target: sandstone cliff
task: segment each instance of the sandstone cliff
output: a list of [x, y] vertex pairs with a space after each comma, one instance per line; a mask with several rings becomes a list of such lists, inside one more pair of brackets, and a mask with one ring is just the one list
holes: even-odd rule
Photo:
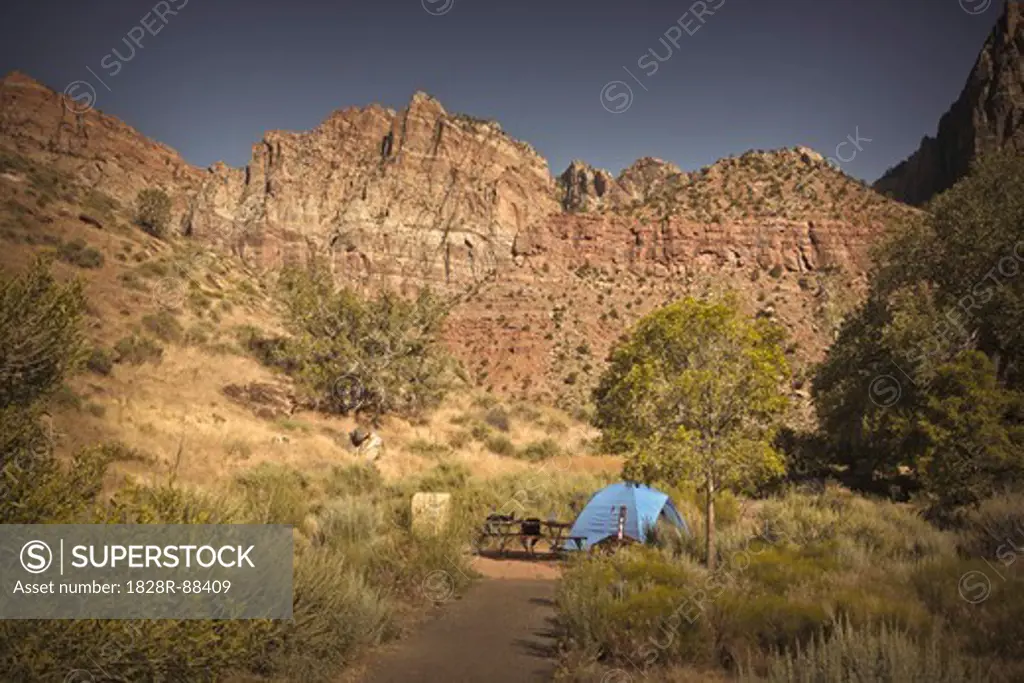
[[140, 189], [160, 186], [173, 198], [175, 230], [184, 238], [218, 246], [269, 272], [315, 253], [330, 260], [338, 280], [365, 288], [432, 286], [460, 296], [447, 333], [452, 347], [480, 384], [507, 393], [578, 399], [584, 397], [613, 341], [639, 316], [676, 297], [729, 288], [740, 292], [749, 313], [778, 318], [791, 332], [790, 354], [797, 366], [821, 356], [843, 311], [854, 302], [863, 285], [868, 249], [888, 223], [909, 211], [832, 168], [810, 149], [751, 152], [687, 173], [659, 159], [643, 158], [617, 176], [576, 161], [557, 180], [533, 148], [506, 135], [497, 124], [447, 112], [437, 100], [418, 92], [401, 112], [377, 106], [339, 110], [310, 132], [270, 132], [253, 148], [251, 162], [242, 170], [218, 164], [203, 170], [187, 164], [171, 149], [149, 140], [117, 119], [96, 111], [70, 112], [59, 95], [24, 75], [12, 74], [0, 81], [0, 148], [58, 168], [129, 207]]
[[884, 174], [874, 185], [875, 189], [889, 196], [911, 204], [921, 204], [950, 187], [968, 172], [972, 160], [986, 152], [1007, 148], [1024, 154], [1024, 5], [1012, 0], [1006, 4], [1005, 10], [985, 44], [958, 99], [940, 120], [936, 137], [924, 137], [919, 149], [906, 160]]

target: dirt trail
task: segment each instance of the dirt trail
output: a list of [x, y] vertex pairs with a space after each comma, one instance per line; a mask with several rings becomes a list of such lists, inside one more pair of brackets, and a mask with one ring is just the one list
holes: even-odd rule
[[553, 600], [558, 572], [556, 567], [525, 562], [478, 560], [475, 567], [486, 577], [474, 583], [463, 598], [446, 605], [441, 616], [422, 625], [418, 632], [378, 654], [361, 679], [361, 683], [530, 683], [551, 680], [554, 672], [556, 639]]

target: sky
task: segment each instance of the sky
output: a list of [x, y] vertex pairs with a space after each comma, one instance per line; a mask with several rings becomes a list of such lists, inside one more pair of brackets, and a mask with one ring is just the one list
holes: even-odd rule
[[533, 145], [557, 175], [575, 158], [616, 173], [641, 157], [654, 155], [690, 171], [746, 150], [806, 145], [838, 160], [845, 173], [871, 181], [914, 151], [959, 94], [1004, 0], [718, 0], [670, 2], [662, 0], [328, 0], [129, 0], [8, 2], [0, 5], [0, 74], [20, 69], [58, 91], [83, 80], [69, 92], [78, 96], [94, 87], [97, 107], [179, 151], [188, 162], [205, 167], [218, 160], [243, 167], [266, 129], [305, 130], [314, 127], [336, 109], [378, 103], [401, 110], [418, 89], [437, 97], [447, 110], [498, 120], [509, 134]]

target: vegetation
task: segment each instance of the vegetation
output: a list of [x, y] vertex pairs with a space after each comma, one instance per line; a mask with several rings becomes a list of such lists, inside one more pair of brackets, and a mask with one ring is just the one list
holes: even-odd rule
[[107, 349], [100, 347], [96, 347], [90, 353], [85, 366], [91, 371], [99, 375], [108, 375], [112, 372], [115, 361], [113, 354]]
[[350, 289], [337, 289], [330, 273], [321, 264], [313, 263], [306, 269], [291, 269], [281, 279], [292, 337], [270, 352], [276, 362], [289, 368], [321, 409], [342, 414], [361, 413], [376, 417], [385, 413], [416, 414], [439, 403], [451, 382], [452, 363], [441, 347], [439, 333], [447, 312], [439, 300], [427, 290], [411, 301], [389, 291], [364, 300]]
[[148, 337], [137, 335], [121, 338], [115, 345], [116, 363], [126, 363], [132, 365], [140, 365], [147, 362], [157, 363], [163, 358], [163, 346]]
[[986, 680], [983, 666], [962, 657], [958, 652], [950, 650], [936, 632], [923, 644], [899, 629], [882, 625], [856, 628], [848, 620], [832, 622], [804, 647], [790, 652], [778, 652], [768, 661], [766, 676], [747, 675], [749, 683], [808, 683], [819, 681], [850, 683], [857, 681], [870, 681], [881, 683], [961, 683]]
[[180, 342], [184, 335], [184, 329], [172, 312], [163, 310], [155, 314], [146, 315], [142, 319], [142, 326], [160, 340], [165, 342], [172, 343]]
[[868, 298], [842, 326], [838, 337], [813, 381], [814, 396], [831, 463], [849, 483], [861, 489], [885, 492], [895, 483], [924, 497], [935, 517], [949, 521], [1004, 486], [1024, 480], [1023, 344], [1024, 278], [1019, 276], [1024, 259], [1024, 160], [1015, 155], [991, 155], [976, 166], [970, 176], [933, 201], [928, 217], [903, 225], [878, 253]]
[[154, 237], [161, 238], [166, 236], [171, 218], [171, 201], [167, 193], [160, 189], [150, 189], [141, 190], [137, 196], [135, 221], [143, 230]]
[[[98, 372], [110, 370], [106, 353], [89, 352], [80, 333], [86, 305], [79, 282], [59, 283], [50, 274], [46, 263], [40, 262], [23, 275], [0, 284], [0, 402], [0, 523], [290, 523], [302, 530], [296, 541], [293, 621], [142, 621], [130, 623], [112, 620], [42, 621], [8, 621], [0, 624], [0, 668], [10, 680], [62, 680], [74, 669], [123, 680], [165, 680], [222, 679], [232, 672], [316, 680], [331, 679], [356, 650], [399, 634], [398, 615], [433, 598], [420, 590], [425, 575], [445, 571], [454, 593], [467, 583], [469, 575], [459, 551], [468, 535], [458, 519], [447, 532], [433, 537], [412, 536], [408, 522], [409, 488], [423, 485], [419, 482], [390, 489], [377, 477], [338, 472], [332, 480], [332, 497], [302, 474], [281, 466], [257, 468], [218, 492], [199, 493], [170, 484], [147, 486], [129, 484], [108, 497], [99, 497], [108, 465], [116, 461], [147, 460], [147, 456], [115, 443], [81, 449], [66, 459], [56, 457], [53, 436], [41, 415], [87, 358]], [[141, 346], [138, 338], [130, 338], [117, 353]]]
[[715, 496], [722, 488], [747, 489], [783, 472], [783, 459], [772, 446], [776, 423], [787, 403], [781, 389], [788, 370], [780, 344], [781, 330], [762, 320], [750, 321], [741, 318], [732, 299], [709, 303], [688, 299], [656, 311], [640, 321], [623, 343], [613, 350], [610, 365], [595, 392], [598, 425], [602, 427], [605, 444], [612, 450], [627, 454], [626, 477], [645, 482], [664, 481], [675, 484], [694, 479], [701, 481], [706, 493], [706, 548], [709, 569], [715, 566]]
[[57, 250], [57, 255], [62, 261], [81, 268], [90, 269], [100, 268], [104, 262], [103, 254], [94, 248], [88, 246], [84, 240], [80, 239], [76, 239], [71, 241], [61, 243]]
[[[672, 680], [673, 668], [739, 674], [741, 680], [779, 682], [931, 680], [926, 675], [946, 671], [934, 681], [1019, 681], [1020, 627], [1010, 616], [1022, 600], [1015, 595], [1024, 579], [1010, 569], [987, 601], [973, 605], [958, 594], [958, 583], [967, 572], [987, 572], [993, 583], [999, 579], [983, 562], [960, 558], [970, 546], [992, 538], [982, 529], [963, 535], [938, 530], [903, 505], [870, 500], [832, 486], [821, 493], [790, 491], [771, 499], [758, 512], [725, 525], [720, 541], [721, 563], [713, 573], [694, 561], [692, 551], [669, 544], [661, 548], [631, 547], [611, 555], [579, 557], [565, 573], [556, 598], [569, 649], [582, 661], [597, 661], [609, 680], [615, 680], [609, 670], [642, 671], [652, 680]], [[992, 506], [984, 523], [1006, 525], [1022, 511], [1019, 500]], [[692, 526], [704, 524], [695, 508], [686, 515]], [[918, 674], [902, 677], [909, 666], [918, 666]], [[692, 680], [717, 680], [710, 675]]]

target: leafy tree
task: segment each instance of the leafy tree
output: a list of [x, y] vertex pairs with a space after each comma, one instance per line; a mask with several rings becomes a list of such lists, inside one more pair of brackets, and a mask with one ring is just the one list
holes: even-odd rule
[[[992, 362], [997, 391], [1020, 392], [1024, 385], [1024, 159], [1015, 154], [991, 154], [976, 163], [969, 176], [928, 205], [930, 212], [895, 228], [876, 254], [867, 300], [846, 320], [813, 381], [813, 393], [821, 427], [833, 462], [848, 469], [852, 485], [869, 489], [889, 480], [908, 467], [931, 499], [949, 505], [977, 497], [985, 477], [974, 480], [972, 496], [961, 490], [939, 491], [936, 487], [953, 484], [951, 478], [923, 470], [940, 466], [942, 456], [933, 455], [935, 433], [921, 427], [935, 417], [935, 411], [984, 377], [974, 364], [970, 382], [964, 376], [965, 351], [978, 350]], [[1012, 411], [997, 413], [1012, 428]], [[962, 379], [958, 389], [951, 383], [950, 372]]]
[[136, 219], [137, 224], [142, 227], [145, 232], [162, 239], [166, 234], [171, 218], [171, 200], [164, 190], [156, 189], [142, 189], [137, 196]]
[[948, 518], [961, 508], [976, 504], [1006, 483], [1021, 479], [1024, 469], [1024, 407], [1020, 394], [1005, 389], [998, 384], [994, 364], [981, 352], [969, 351], [951, 363], [941, 366], [924, 402], [916, 426], [921, 435], [921, 450], [918, 463], [923, 493], [930, 504], [931, 512], [941, 518]]
[[670, 305], [646, 316], [612, 352], [609, 366], [595, 391], [596, 422], [602, 429], [606, 447], [627, 454], [626, 477], [647, 482], [662, 480], [673, 484], [696, 478], [706, 490], [706, 541], [708, 567], [715, 566], [715, 499], [717, 491], [754, 486], [784, 471], [782, 456], [771, 446], [777, 423], [787, 405], [782, 386], [788, 370], [781, 344], [782, 330], [764, 320], [747, 320], [738, 313], [734, 299], [705, 303], [691, 298]]
[[88, 504], [90, 496], [96, 494], [108, 456], [95, 449], [76, 454], [70, 468], [63, 467], [53, 453], [53, 432], [42, 419], [47, 401], [87, 356], [80, 328], [86, 304], [79, 281], [60, 283], [53, 278], [45, 261], [39, 260], [22, 276], [0, 282], [0, 523], [35, 523], [73, 520]]
[[322, 409], [343, 414], [364, 413], [375, 418], [387, 412], [414, 414], [437, 404], [447, 391], [452, 360], [442, 351], [439, 337], [448, 311], [440, 300], [426, 290], [411, 300], [391, 292], [383, 292], [371, 299], [365, 299], [349, 289], [336, 287], [329, 271], [317, 262], [304, 269], [290, 269], [281, 277], [293, 339], [275, 353], [281, 363], [287, 358], [293, 372]]
[[969, 176], [931, 203], [936, 255], [928, 276], [938, 287], [943, 308], [963, 321], [977, 335], [977, 347], [993, 360], [1000, 381], [1024, 389], [1024, 239], [1024, 157], [1010, 150], [986, 156], [974, 166]]
[[72, 373], [85, 357], [81, 327], [85, 304], [81, 283], [75, 280], [65, 284], [57, 282], [51, 274], [46, 261], [38, 260], [24, 275], [0, 282], [0, 406], [26, 408], [45, 398], [57, 388], [65, 377]]

